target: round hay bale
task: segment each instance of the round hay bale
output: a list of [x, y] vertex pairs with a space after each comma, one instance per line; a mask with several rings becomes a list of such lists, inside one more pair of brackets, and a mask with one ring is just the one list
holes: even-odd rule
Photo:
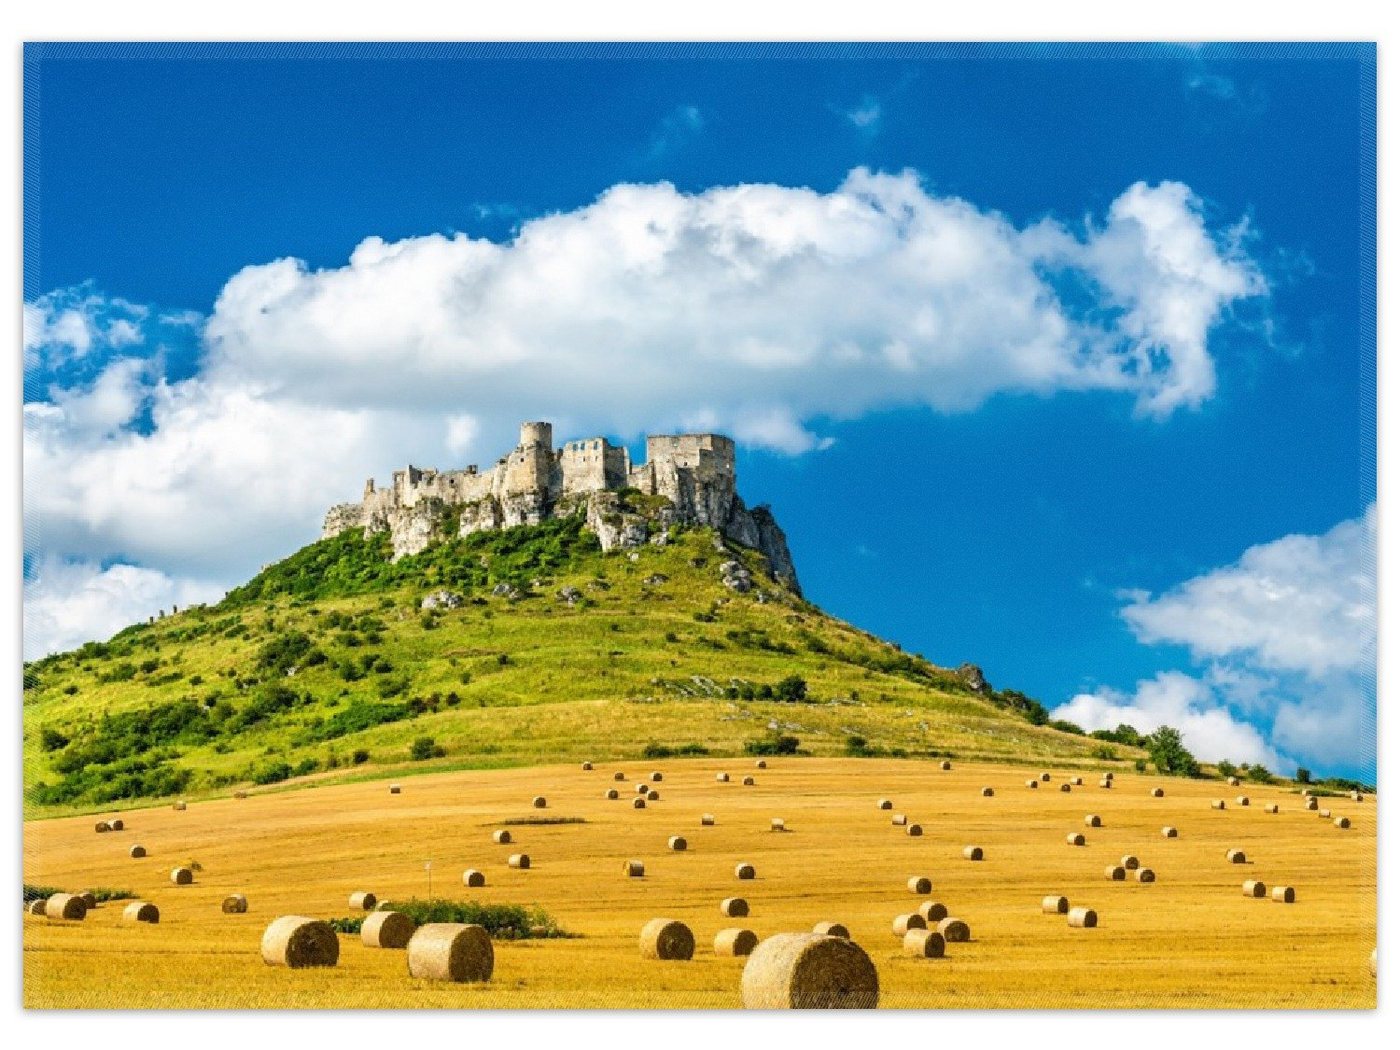
[[137, 844], [133, 844], [129, 850], [129, 857], [135, 859], [143, 858], [147, 856], [147, 852], [143, 845]]
[[624, 872], [628, 877], [637, 878], [645, 877], [645, 868], [643, 862], [635, 860], [628, 860], [624, 862]]
[[939, 766], [940, 770], [945, 771], [950, 771], [952, 768], [951, 762], [947, 760], [941, 761]]
[[418, 928], [407, 943], [407, 960], [410, 976], [421, 979], [457, 982], [484, 982], [491, 978], [494, 968], [494, 951], [488, 931], [482, 925], [453, 923], [429, 923]]
[[176, 885], [188, 885], [194, 882], [194, 878], [193, 871], [187, 867], [177, 867], [172, 869], [169, 876], [172, 883]]
[[1235, 787], [1240, 785], [1240, 781], [1238, 777], [1234, 776], [1227, 777], [1227, 784], [1230, 786]]
[[879, 981], [875, 966], [865, 951], [849, 939], [812, 933], [786, 933], [763, 940], [749, 957], [742, 976], [740, 988], [745, 1009], [874, 1009], [879, 1003]]
[[122, 918], [123, 922], [158, 924], [160, 915], [158, 907], [152, 903], [141, 901], [133, 901], [123, 909]]
[[755, 778], [751, 776], [745, 776], [742, 781], [742, 786], [754, 786], [756, 782]]
[[948, 908], [940, 902], [932, 901], [923, 901], [916, 910], [927, 923], [937, 923], [948, 916]]
[[114, 832], [120, 831], [124, 830], [124, 821], [119, 818], [108, 821], [109, 829]]
[[1236, 801], [1238, 806], [1245, 807], [1250, 805], [1250, 800], [1248, 796], [1241, 795], [1237, 797]]
[[1345, 816], [1338, 816], [1333, 823], [1340, 829], [1348, 829], [1351, 825], [1349, 818]]
[[1136, 878], [1139, 883], [1153, 883], [1157, 880], [1153, 869], [1143, 867], [1135, 870], [1135, 874]]
[[701, 826], [713, 826], [715, 823], [714, 815], [706, 813], [701, 815], [700, 822]]
[[583, 771], [592, 771], [594, 767], [592, 763], [587, 761], [584, 761], [581, 766]]
[[46, 914], [46, 907], [47, 901], [41, 898], [30, 901], [26, 909], [27, 913], [31, 915], [42, 916]]
[[364, 919], [361, 929], [361, 941], [367, 947], [399, 950], [406, 948], [416, 929], [415, 921], [403, 913], [387, 910], [375, 912]]
[[1291, 904], [1295, 902], [1296, 897], [1294, 888], [1290, 886], [1278, 886], [1273, 888], [1271, 895], [1273, 901], [1279, 903]]
[[650, 775], [650, 780], [653, 782], [661, 782], [664, 780], [663, 773], [659, 771], [653, 771]]
[[1165, 793], [1161, 787], [1154, 787], [1151, 791], [1150, 796], [1154, 798], [1159, 798], [1164, 797]]
[[920, 837], [923, 833], [921, 824], [912, 823], [906, 826], [906, 835], [910, 837]]
[[1069, 903], [1067, 898], [1063, 896], [1047, 896], [1042, 899], [1042, 912], [1046, 914], [1066, 914], [1069, 909]]
[[740, 928], [732, 928], [719, 931], [716, 935], [714, 941], [714, 951], [717, 956], [732, 957], [745, 957], [751, 954], [758, 944], [758, 937], [751, 930]]
[[1134, 855], [1124, 855], [1120, 860], [1121, 866], [1130, 871], [1137, 870], [1140, 866], [1139, 859]]
[[89, 889], [77, 895], [83, 902], [87, 910], [91, 911], [97, 907], [98, 903], [95, 893]]
[[906, 826], [908, 822], [907, 814], [894, 814], [891, 818], [891, 824], [894, 826]]
[[1068, 925], [1075, 928], [1095, 928], [1097, 924], [1097, 913], [1093, 909], [1085, 908], [1074, 908], [1068, 912]]
[[233, 894], [224, 898], [221, 904], [221, 912], [228, 914], [241, 914], [248, 912], [248, 902], [246, 896], [242, 894]]
[[646, 783], [637, 783], [634, 787], [634, 793], [640, 795], [644, 796], [651, 790]]
[[1043, 782], [1050, 782], [1052, 778], [1050, 772], [1042, 772], [1040, 775], [1040, 780]]
[[1071, 785], [1067, 782], [1061, 784], [1059, 790], [1064, 793], [1067, 793], [1071, 791]]
[[1113, 782], [1111, 778], [1105, 778], [1100, 780], [1099, 787], [1106, 789], [1111, 789], [1113, 785]]
[[389, 785], [389, 794], [394, 794], [396, 795], [401, 793], [401, 785], [396, 783]]
[[85, 916], [88, 909], [83, 899], [78, 895], [59, 893], [49, 897], [45, 903], [44, 913], [49, 919], [82, 920]]
[[339, 940], [334, 930], [327, 922], [302, 916], [290, 915], [277, 918], [266, 928], [261, 941], [261, 954], [266, 964], [298, 968], [336, 965], [339, 954]]
[[1090, 814], [1085, 816], [1084, 823], [1087, 827], [1096, 828], [1102, 827], [1102, 821], [1100, 816], [1096, 814]]
[[1178, 830], [1173, 826], [1164, 826], [1161, 831], [1162, 836], [1165, 838], [1178, 838]]
[[880, 799], [878, 802], [877, 808], [882, 811], [892, 810], [893, 802], [889, 799]]
[[812, 932], [818, 935], [850, 939], [849, 929], [842, 923], [831, 921], [822, 921], [815, 924]]
[[234, 792], [234, 799], [245, 799], [249, 797], [249, 794], [247, 790], [240, 789]]
[[509, 855], [507, 862], [509, 867], [521, 870], [526, 870], [530, 868], [531, 862], [529, 855], [521, 853]]
[[609, 800], [617, 800], [619, 797], [619, 793], [617, 789], [613, 788], [608, 788], [605, 793], [605, 798]]
[[633, 809], [646, 809], [646, 798], [643, 796], [638, 796], [633, 799]]
[[673, 835], [668, 840], [668, 848], [674, 851], [686, 851], [688, 847], [688, 842], [683, 836]]
[[785, 822], [782, 818], [772, 818], [770, 821], [770, 831], [775, 832], [782, 832], [786, 831]]
[[1106, 880], [1113, 881], [1126, 881], [1126, 872], [1124, 868], [1118, 865], [1110, 865], [1105, 868], [1104, 872]]
[[907, 887], [910, 892], [917, 895], [924, 896], [931, 892], [932, 884], [931, 880], [925, 876], [912, 876], [907, 881]]
[[[532, 800], [532, 808], [541, 809], [547, 808], [547, 799], [543, 796], [535, 796]], [[442, 924], [445, 925], [452, 925], [450, 924]]]
[[357, 891], [350, 894], [348, 899], [349, 907], [356, 910], [370, 911], [374, 910], [378, 902], [377, 894], [367, 891]]
[[1224, 810], [1226, 806], [1224, 799], [1216, 799], [1211, 802], [1211, 808], [1215, 810]]
[[725, 783], [729, 782], [730, 778], [728, 772], [721, 772], [716, 774], [715, 778], [717, 782]]
[[112, 827], [108, 821], [98, 821], [95, 825], [95, 832], [100, 834], [112, 831]]
[[981, 797], [993, 797], [995, 793], [993, 788], [989, 786], [984, 786], [981, 790]]
[[1086, 841], [1085, 836], [1081, 833], [1072, 833], [1066, 836], [1066, 843], [1072, 846], [1079, 847], [1084, 846]]
[[925, 928], [916, 928], [908, 931], [903, 938], [904, 955], [920, 958], [940, 958], [945, 955], [945, 938], [936, 931]]
[[902, 939], [907, 932], [912, 929], [923, 929], [928, 926], [922, 915], [915, 912], [897, 915], [892, 924], [892, 931], [895, 937]]
[[970, 928], [966, 922], [954, 917], [946, 917], [937, 923], [938, 931], [948, 943], [962, 943], [970, 940]]
[[1272, 803], [1264, 806], [1264, 812], [1271, 814], [1277, 814], [1279, 811], [1279, 807], [1277, 803]]
[[766, 760], [760, 759], [755, 762], [755, 768], [762, 769], [766, 769], [767, 765]]
[[1358, 791], [1353, 791], [1350, 796], [1353, 801], [1359, 803], [1364, 802], [1364, 795]]
[[749, 913], [749, 905], [745, 898], [732, 897], [721, 900], [720, 907], [721, 913], [727, 917], [747, 917]]
[[1316, 811], [1318, 808], [1318, 802], [1316, 798], [1309, 796], [1305, 804], [1305, 808], [1310, 811]]
[[1242, 891], [1244, 896], [1252, 898], [1264, 898], [1267, 893], [1267, 889], [1265, 885], [1262, 881], [1254, 880], [1246, 880], [1242, 885]]
[[625, 781], [626, 777], [625, 773], [621, 771], [618, 771], [613, 774], [613, 779], [620, 782]]
[[963, 850], [963, 854], [964, 858], [970, 861], [982, 861], [984, 857], [983, 849], [979, 846], [968, 845]]
[[462, 881], [464, 886], [473, 888], [484, 887], [486, 884], [486, 877], [482, 871], [475, 869], [467, 869], [463, 872]]
[[1070, 783], [1074, 786], [1083, 786], [1083, 780], [1082, 776], [1075, 776], [1071, 778]]
[[512, 836], [510, 831], [506, 829], [500, 829], [493, 832], [492, 837], [492, 841], [496, 844], [509, 844], [513, 841]]
[[751, 880], [755, 878], [756, 873], [753, 865], [746, 862], [740, 862], [735, 869], [735, 878], [742, 880]]
[[651, 790], [647, 792], [646, 797], [647, 801], [656, 801], [660, 799], [659, 791]]
[[693, 933], [687, 925], [677, 920], [656, 917], [643, 926], [640, 936], [640, 955], [645, 959], [668, 961], [675, 960], [684, 961], [692, 958], [695, 945]]
[[1245, 864], [1247, 861], [1244, 851], [1237, 849], [1228, 849], [1225, 854], [1228, 862], [1234, 864]]
[[1331, 819], [1331, 813], [1330, 809], [1323, 809], [1319, 811], [1319, 816], [1324, 819]]
[[1040, 782], [1036, 779], [1029, 779], [1025, 781], [1025, 786], [1029, 789], [1038, 789]]
[[185, 811], [187, 808], [187, 803], [183, 800], [179, 800], [172, 805], [172, 809], [176, 811]]
[[1114, 781], [1115, 774], [1111, 771], [1107, 771], [1102, 774], [1103, 779], [1110, 781]]

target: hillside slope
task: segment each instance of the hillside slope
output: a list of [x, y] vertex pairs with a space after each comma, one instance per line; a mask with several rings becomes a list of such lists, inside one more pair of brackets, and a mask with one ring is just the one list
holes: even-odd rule
[[[190, 609], [26, 666], [23, 721], [25, 805], [29, 816], [88, 810], [173, 794], [227, 793], [232, 787], [397, 775], [416, 769], [476, 768], [571, 760], [755, 751], [792, 746], [782, 736], [797, 737], [803, 752], [957, 757], [1087, 764], [1104, 758], [1103, 743], [1035, 724], [1044, 711], [1015, 692], [997, 693], [970, 676], [944, 670], [825, 614], [763, 573], [763, 558], [703, 527], [672, 528], [667, 544], [604, 553], [577, 517], [438, 543], [420, 554], [391, 563], [385, 537], [353, 531], [311, 545], [265, 570], [216, 606]], [[440, 590], [462, 604], [424, 611], [423, 598]]]

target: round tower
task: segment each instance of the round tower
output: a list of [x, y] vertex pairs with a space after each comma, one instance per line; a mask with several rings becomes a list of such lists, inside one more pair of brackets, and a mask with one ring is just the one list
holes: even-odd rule
[[520, 437], [520, 448], [528, 448], [534, 446], [542, 446], [547, 449], [552, 449], [552, 424], [548, 422], [540, 422], [525, 422], [521, 424]]

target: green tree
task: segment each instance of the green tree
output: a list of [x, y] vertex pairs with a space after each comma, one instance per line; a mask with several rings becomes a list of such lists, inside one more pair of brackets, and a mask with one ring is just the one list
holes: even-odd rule
[[1199, 763], [1184, 745], [1180, 732], [1172, 727], [1163, 725], [1144, 738], [1143, 744], [1159, 772], [1166, 774], [1193, 777], [1199, 775]]
[[1311, 771], [1303, 767], [1298, 767], [1295, 776], [1295, 781], [1300, 784], [1309, 784], [1311, 781]]
[[1231, 762], [1227, 760], [1220, 760], [1216, 765], [1219, 775], [1224, 778], [1228, 778], [1237, 775], [1239, 771], [1237, 767]]

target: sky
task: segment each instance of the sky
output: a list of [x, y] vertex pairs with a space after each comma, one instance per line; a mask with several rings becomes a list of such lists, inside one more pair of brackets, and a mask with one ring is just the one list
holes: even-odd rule
[[209, 599], [318, 536], [323, 510], [405, 463], [443, 467], [495, 462], [524, 418], [552, 418], [559, 440], [603, 434], [638, 451], [646, 432], [717, 428], [738, 440], [740, 493], [775, 509], [811, 601], [941, 664], [978, 663], [994, 686], [1020, 689], [1088, 729], [1175, 724], [1198, 757], [1375, 778], [1374, 49], [1368, 46], [412, 47], [43, 46], [25, 49], [25, 654], [30, 658], [102, 637], [161, 608]]

